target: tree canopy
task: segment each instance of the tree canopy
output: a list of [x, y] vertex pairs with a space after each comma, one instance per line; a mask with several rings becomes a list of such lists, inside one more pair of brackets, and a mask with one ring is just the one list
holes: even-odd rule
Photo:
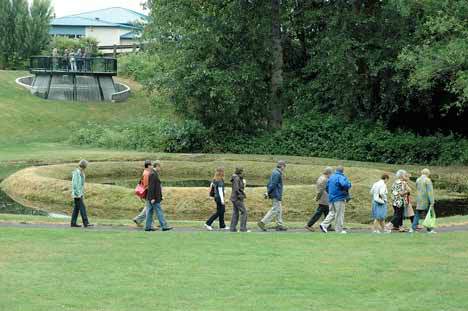
[[29, 6], [28, 0], [0, 0], [0, 68], [24, 68], [30, 56], [38, 54], [48, 45], [50, 37], [48, 33], [49, 29], [49, 24], [52, 13], [52, 9], [50, 0], [33, 0]]
[[152, 70], [145, 79], [147, 86], [166, 96], [184, 116], [201, 121], [206, 127], [226, 132], [254, 133], [258, 130], [280, 126], [282, 118], [295, 118], [312, 111], [336, 114], [346, 118], [379, 121], [389, 128], [410, 128], [421, 133], [453, 131], [467, 135], [468, 130], [462, 119], [467, 116], [468, 80], [468, 2], [464, 0], [419, 0], [415, 1], [395, 0], [225, 0], [149, 0], [146, 4], [151, 10], [150, 22], [145, 29], [145, 39], [150, 42], [146, 59], [152, 59]]

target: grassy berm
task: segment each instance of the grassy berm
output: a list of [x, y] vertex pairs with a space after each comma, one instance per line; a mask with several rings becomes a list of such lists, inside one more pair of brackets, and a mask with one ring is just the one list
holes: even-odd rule
[[[2, 189], [15, 199], [25, 205], [43, 209], [52, 212], [70, 213], [70, 195], [71, 191], [70, 174], [75, 165], [69, 164], [27, 168], [12, 175], [1, 184]], [[246, 191], [247, 197], [246, 203], [251, 217], [259, 217], [269, 209], [271, 202], [263, 198], [266, 183], [274, 165], [272, 162], [261, 162], [257, 156], [257, 161], [211, 161], [207, 162], [184, 160], [163, 160], [162, 180], [185, 179], [193, 179], [210, 180], [213, 170], [218, 166], [224, 166], [227, 172], [232, 172], [237, 165], [245, 168], [247, 184], [255, 184], [260, 187], [248, 187]], [[314, 200], [315, 190], [314, 182], [324, 167], [302, 164], [290, 164], [287, 168], [285, 181], [286, 185], [284, 200], [285, 216], [289, 219], [305, 219], [317, 205]], [[88, 183], [86, 190], [86, 201], [91, 215], [102, 217], [132, 217], [144, 204], [133, 194], [132, 188], [94, 183]], [[164, 187], [164, 209], [171, 219], [204, 219], [213, 211], [213, 201], [208, 195], [208, 187]], [[346, 170], [353, 182], [353, 199], [348, 207], [347, 217], [354, 221], [367, 221], [369, 212], [368, 195], [369, 185], [381, 175], [382, 171], [351, 167]], [[142, 170], [142, 162], [95, 162], [90, 165], [87, 174], [88, 179], [107, 177], [134, 179], [136, 184]], [[228, 186], [226, 195], [230, 196], [230, 190]], [[231, 209], [228, 203], [228, 216]]]

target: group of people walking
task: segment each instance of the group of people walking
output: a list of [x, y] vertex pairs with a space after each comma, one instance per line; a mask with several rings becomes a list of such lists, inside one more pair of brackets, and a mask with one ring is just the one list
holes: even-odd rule
[[73, 71], [71, 72], [84, 71], [89, 71], [91, 66], [89, 62], [90, 54], [85, 48], [79, 48], [75, 50], [71, 49], [64, 49], [62, 54], [56, 47], [52, 51], [52, 65], [54, 70]]
[[[374, 221], [373, 233], [389, 232], [393, 230], [404, 231], [403, 220], [406, 216], [413, 223], [408, 232], [413, 232], [419, 229], [419, 221], [429, 210], [434, 208], [433, 188], [429, 169], [423, 169], [420, 177], [416, 181], [417, 195], [416, 199], [417, 205], [414, 211], [412, 207], [410, 195], [412, 191], [409, 185], [410, 174], [403, 170], [396, 171], [396, 179], [391, 188], [392, 205], [394, 210], [394, 215], [389, 223], [384, 223], [387, 216], [388, 195], [387, 184], [390, 178], [388, 174], [383, 174], [380, 180], [374, 183], [370, 190], [371, 198], [371, 214]], [[344, 230], [344, 220], [346, 205], [351, 198], [350, 191], [352, 185], [349, 179], [345, 174], [343, 166], [337, 166], [334, 171], [331, 167], [326, 167], [318, 179], [316, 185], [317, 192], [315, 197], [318, 207], [305, 226], [307, 231], [315, 231], [313, 226], [323, 216], [323, 220], [319, 225], [320, 231], [326, 233], [333, 230], [342, 234], [348, 233]], [[214, 199], [216, 210], [203, 225], [208, 231], [212, 231], [214, 221], [218, 219], [220, 229], [237, 233], [239, 224], [239, 232], [251, 232], [247, 227], [248, 211], [244, 203], [246, 198], [244, 172], [243, 168], [237, 167], [230, 179], [232, 189], [230, 198], [233, 208], [230, 226], [226, 225], [224, 216], [226, 209], [225, 182], [225, 168], [219, 167], [215, 171], [210, 187], [209, 195]], [[173, 229], [166, 222], [161, 204], [163, 199], [162, 183], [160, 177], [162, 163], [146, 160], [138, 189], [135, 193], [145, 200], [145, 208], [132, 220], [138, 225], [144, 224], [144, 231], [156, 231], [153, 222], [154, 218], [158, 218], [160, 230], [167, 231]], [[282, 203], [284, 187], [283, 183], [286, 161], [279, 160], [268, 181], [265, 197], [272, 200], [272, 207], [257, 224], [261, 231], [267, 231], [268, 226], [274, 219], [277, 223], [274, 228], [278, 231], [285, 231], [289, 229], [284, 225]], [[77, 216], [81, 213], [83, 224], [86, 228], [92, 226], [88, 221], [84, 199], [85, 170], [88, 164], [87, 160], [81, 160], [77, 169], [72, 172], [72, 193], [74, 201], [74, 206], [71, 222], [71, 227], [81, 227], [77, 223]], [[433, 228], [428, 228], [428, 232], [434, 233]]]
[[[421, 171], [421, 175], [416, 181], [416, 210], [413, 209], [411, 197], [412, 190], [409, 184], [411, 175], [406, 170], [398, 170], [396, 173], [396, 179], [391, 188], [392, 204], [394, 212], [390, 222], [384, 225], [387, 214], [387, 209], [388, 195], [387, 184], [390, 178], [387, 174], [383, 174], [380, 180], [375, 183], [371, 188], [372, 204], [372, 217], [374, 220], [374, 233], [379, 233], [384, 232], [389, 233], [393, 230], [403, 232], [407, 231], [403, 226], [403, 222], [405, 218], [409, 219], [411, 223], [411, 227], [409, 228], [408, 232], [414, 232], [419, 229], [419, 220], [429, 212], [434, 213], [434, 200], [433, 185], [430, 176], [430, 170], [426, 168]], [[427, 227], [428, 233], [435, 233], [432, 227]]]

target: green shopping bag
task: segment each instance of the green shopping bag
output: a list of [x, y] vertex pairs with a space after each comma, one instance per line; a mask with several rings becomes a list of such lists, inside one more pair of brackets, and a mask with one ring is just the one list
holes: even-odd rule
[[436, 216], [434, 211], [433, 208], [429, 208], [426, 216], [423, 222], [423, 226], [430, 229], [435, 228], [436, 224]]

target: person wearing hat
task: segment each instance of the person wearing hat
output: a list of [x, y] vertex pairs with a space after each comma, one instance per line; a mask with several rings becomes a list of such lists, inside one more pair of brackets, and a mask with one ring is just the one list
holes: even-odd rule
[[173, 228], [168, 225], [165, 219], [163, 211], [161, 205], [163, 199], [162, 192], [162, 186], [160, 178], [161, 167], [160, 163], [156, 161], [153, 165], [153, 168], [150, 173], [148, 177], [148, 183], [147, 200], [146, 204], [147, 208], [145, 228], [145, 231], [157, 231], [152, 227], [153, 223], [153, 213], [155, 212], [157, 217], [159, 221], [161, 230], [164, 231], [172, 230]]
[[[147, 191], [149, 184], [149, 176], [153, 170], [153, 166], [151, 161], [149, 160], [145, 160], [144, 165], [144, 170], [142, 174], [141, 181], [142, 184], [144, 188]], [[144, 209], [137, 216], [132, 219], [134, 223], [138, 226], [141, 226], [143, 222], [146, 218], [147, 210], [147, 206], [145, 203]]]
[[247, 228], [247, 210], [244, 204], [244, 201], [246, 197], [245, 192], [245, 183], [243, 177], [243, 169], [239, 167], [235, 169], [235, 172], [231, 178], [232, 190], [230, 199], [233, 204], [233, 213], [231, 221], [230, 230], [232, 232], [237, 232], [237, 225], [239, 221], [239, 214], [240, 216], [240, 232], [250, 232]]
[[267, 191], [268, 197], [272, 199], [272, 207], [264, 217], [257, 223], [259, 227], [262, 231], [267, 231], [266, 226], [271, 222], [273, 218], [276, 218], [277, 227], [276, 228], [277, 231], [286, 231], [287, 229], [283, 222], [282, 211], [282, 206], [281, 204], [283, 192], [283, 174], [287, 163], [283, 160], [279, 160], [276, 167], [273, 171], [267, 186]]
[[84, 172], [88, 165], [88, 161], [84, 160], [81, 160], [78, 165], [78, 167], [72, 173], [72, 195], [74, 202], [74, 208], [72, 213], [71, 222], [71, 227], [80, 227], [82, 226], [77, 224], [78, 214], [81, 214], [82, 222], [84, 227], [92, 227], [93, 225], [89, 223], [88, 217], [87, 216], [86, 207], [84, 203], [84, 196], [85, 174]]

